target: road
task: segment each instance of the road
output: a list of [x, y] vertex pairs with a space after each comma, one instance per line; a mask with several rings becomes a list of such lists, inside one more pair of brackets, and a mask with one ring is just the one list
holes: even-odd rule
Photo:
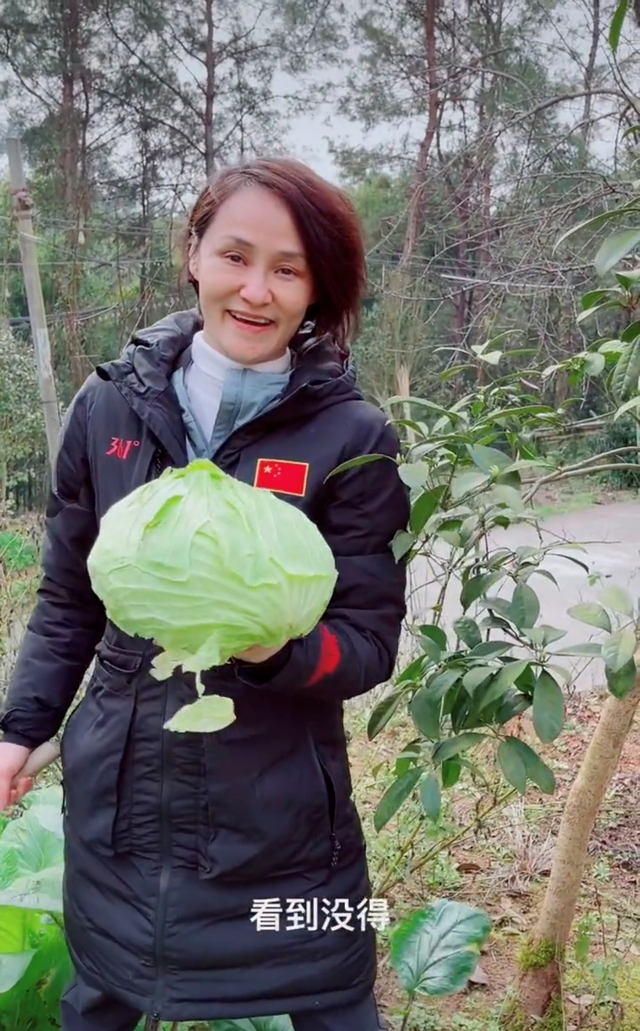
[[[577, 621], [567, 614], [568, 609], [579, 602], [597, 602], [600, 591], [615, 584], [627, 588], [637, 605], [640, 595], [640, 499], [626, 502], [597, 505], [587, 509], [548, 517], [541, 523], [542, 537], [538, 537], [535, 528], [525, 525], [511, 527], [492, 536], [492, 544], [498, 547], [516, 548], [524, 545], [557, 544], [555, 551], [573, 555], [588, 567], [589, 573], [559, 554], [548, 556], [542, 567], [555, 577], [558, 587], [545, 577], [535, 574], [529, 582], [540, 599], [541, 613], [538, 623], [565, 630], [568, 634], [554, 648], [603, 638], [600, 632]], [[561, 664], [572, 673], [572, 683], [581, 690], [604, 683], [602, 660], [590, 660], [562, 657]], [[419, 589], [412, 594], [413, 611], [424, 623], [433, 621], [428, 608], [436, 602], [437, 588], [433, 585], [426, 591]], [[449, 626], [460, 613], [458, 585], [449, 591], [444, 610], [444, 625]], [[411, 578], [414, 586], [425, 583], [426, 563], [418, 561]], [[581, 545], [583, 550], [563, 547], [562, 542]], [[512, 587], [499, 591], [509, 598]], [[593, 583], [589, 583], [592, 577], [599, 578]]]

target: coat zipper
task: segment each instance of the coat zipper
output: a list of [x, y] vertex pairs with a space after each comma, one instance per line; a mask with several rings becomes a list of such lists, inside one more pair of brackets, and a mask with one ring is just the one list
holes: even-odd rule
[[[165, 986], [164, 929], [168, 900], [168, 891], [171, 874], [171, 829], [170, 824], [171, 802], [171, 780], [169, 776], [171, 748], [171, 733], [162, 727], [162, 738], [160, 779], [161, 786], [161, 849], [162, 861], [154, 937], [154, 950], [156, 981], [154, 1000], [154, 1008], [151, 1016], [152, 1022], [148, 1031], [155, 1031], [161, 1018], [161, 1008]], [[163, 725], [166, 721], [166, 714], [168, 702], [168, 684], [165, 685]]]

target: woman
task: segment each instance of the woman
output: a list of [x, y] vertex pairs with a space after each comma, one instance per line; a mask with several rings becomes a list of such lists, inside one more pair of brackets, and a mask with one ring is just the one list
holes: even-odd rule
[[[65, 927], [76, 974], [62, 1001], [63, 1031], [132, 1031], [143, 1014], [170, 1021], [290, 1014], [295, 1031], [373, 1031], [381, 1027], [374, 1000], [375, 928], [368, 916], [370, 889], [361, 823], [353, 804], [343, 722], [343, 702], [387, 680], [392, 675], [405, 608], [405, 570], [392, 556], [390, 541], [408, 522], [408, 499], [394, 464], [399, 440], [382, 413], [361, 398], [347, 357], [366, 279], [363, 245], [355, 213], [344, 194], [295, 161], [263, 160], [219, 172], [201, 193], [190, 216], [187, 262], [199, 309], [170, 315], [133, 338], [121, 357], [98, 368], [79, 392], [66, 419], [48, 511], [41, 589], [10, 684], [0, 743], [0, 808], [21, 796], [31, 783], [18, 775], [29, 753], [59, 730], [95, 653], [96, 663], [85, 696], [65, 725], [61, 744], [65, 794]], [[162, 724], [194, 697], [192, 678], [179, 674], [159, 683], [149, 673], [154, 643], [125, 635], [108, 620], [89, 583], [86, 560], [102, 516], [116, 501], [169, 466], [182, 466], [195, 456], [209, 456], [221, 469], [261, 489], [272, 489], [315, 521], [335, 554], [339, 580], [325, 617], [311, 634], [278, 650], [257, 647], [203, 676], [207, 691], [233, 697], [237, 720], [216, 734], [171, 734]], [[329, 473], [345, 460], [367, 454], [387, 456], [331, 477]]]

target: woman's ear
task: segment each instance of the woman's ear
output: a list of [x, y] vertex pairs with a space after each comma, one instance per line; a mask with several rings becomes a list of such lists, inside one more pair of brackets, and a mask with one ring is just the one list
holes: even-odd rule
[[189, 237], [188, 248], [188, 267], [190, 279], [193, 281], [198, 282], [199, 276], [198, 277], [199, 240], [195, 233], [191, 232]]

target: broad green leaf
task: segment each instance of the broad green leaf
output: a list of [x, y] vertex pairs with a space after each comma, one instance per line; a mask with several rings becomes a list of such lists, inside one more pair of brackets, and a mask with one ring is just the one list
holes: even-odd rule
[[454, 621], [453, 626], [453, 630], [461, 641], [466, 644], [469, 648], [473, 648], [482, 642], [482, 638], [477, 624], [472, 618], [461, 618]]
[[407, 531], [399, 531], [394, 537], [391, 547], [394, 558], [398, 563], [409, 552], [416, 542], [414, 534]]
[[480, 711], [487, 708], [504, 695], [529, 665], [529, 660], [519, 660], [505, 663], [491, 681], [486, 690], [478, 691], [476, 696], [479, 700]]
[[448, 759], [450, 759], [461, 754], [483, 742], [486, 738], [486, 735], [474, 732], [465, 732], [454, 737], [447, 739], [435, 747], [432, 758], [434, 765], [438, 765]]
[[453, 758], [443, 762], [441, 766], [441, 776], [443, 788], [448, 789], [454, 786], [459, 780], [462, 768], [461, 762], [457, 759]]
[[630, 411], [637, 409], [640, 405], [640, 394], [631, 398], [619, 407], [614, 414], [613, 421], [614, 422]]
[[202, 733], [219, 731], [235, 721], [235, 710], [233, 700], [222, 696], [203, 696], [196, 701], [183, 706], [171, 719], [164, 724], [165, 729], [176, 732], [191, 732]]
[[450, 491], [452, 499], [457, 501], [469, 492], [476, 492], [489, 483], [489, 476], [482, 472], [470, 470], [465, 470], [454, 477], [451, 483]]
[[599, 276], [603, 276], [632, 251], [640, 242], [640, 228], [633, 228], [620, 231], [605, 239], [598, 250], [594, 260], [594, 265]]
[[449, 901], [437, 901], [434, 905], [411, 914], [397, 925], [390, 934], [390, 962], [405, 990], [412, 995], [416, 993], [439, 997], [453, 994], [464, 989], [478, 962], [480, 951], [490, 932], [490, 921], [485, 913], [460, 903]]
[[24, 911], [25, 916], [31, 917], [33, 924], [30, 933], [32, 939], [33, 955], [21, 978], [10, 991], [0, 995], [0, 1027], [9, 1028], [13, 1031], [38, 1031], [59, 1026], [59, 1010], [61, 993], [69, 982], [73, 972], [62, 929], [55, 923], [46, 921], [40, 914]]
[[431, 624], [423, 624], [417, 628], [419, 633], [430, 638], [434, 641], [441, 651], [447, 651], [447, 640], [445, 632], [438, 626]]
[[501, 706], [495, 716], [495, 723], [499, 726], [503, 726], [510, 721], [516, 716], [525, 712], [530, 708], [531, 704], [530, 698], [524, 694], [511, 689], [505, 696]]
[[427, 522], [437, 508], [444, 491], [444, 487], [438, 486], [422, 493], [412, 504], [410, 518], [410, 530], [415, 534], [420, 534], [423, 530]]
[[514, 590], [510, 607], [510, 617], [515, 624], [519, 629], [535, 627], [540, 611], [540, 605], [536, 594], [531, 587], [526, 584], [517, 584]]
[[466, 612], [468, 608], [484, 594], [485, 594], [492, 585], [504, 577], [502, 571], [494, 571], [494, 572], [471, 577], [463, 586], [460, 596], [460, 602], [464, 612]]
[[378, 832], [389, 822], [412, 792], [422, 775], [422, 769], [414, 768], [393, 782], [382, 796], [374, 814], [374, 827]]
[[614, 673], [622, 669], [634, 655], [637, 646], [636, 635], [631, 627], [626, 629], [614, 632], [602, 643], [601, 654], [607, 668]]
[[594, 603], [580, 603], [571, 607], [567, 610], [569, 615], [573, 618], [581, 622], [604, 630], [610, 633], [612, 629], [610, 619], [605, 609], [601, 606]]
[[560, 649], [552, 653], [555, 656], [567, 656], [601, 657], [601, 644], [594, 642], [585, 642], [587, 643], [578, 644]]
[[541, 670], [534, 689], [533, 706], [533, 722], [536, 733], [541, 742], [548, 744], [553, 742], [561, 733], [564, 723], [564, 698], [561, 688], [552, 676], [545, 670]]
[[598, 215], [590, 217], [583, 221], [574, 225], [560, 236], [554, 245], [553, 249], [554, 253], [559, 246], [573, 235], [580, 232], [585, 229], [594, 229], [599, 228], [611, 221], [618, 219], [623, 215], [637, 211], [640, 211], [640, 206], [635, 200], [616, 208], [610, 209]]
[[567, 632], [547, 625], [540, 625], [533, 628], [523, 628], [523, 633], [530, 639], [532, 643], [538, 647], [547, 647], [551, 644], [565, 637]]
[[613, 611], [632, 617], [634, 608], [632, 600], [628, 592], [622, 587], [618, 585], [614, 585], [607, 588], [600, 593], [599, 597], [602, 604]]
[[534, 750], [526, 742], [514, 737], [507, 738], [510, 743], [510, 747], [520, 755], [528, 777], [543, 793], [553, 794], [556, 787], [555, 777], [552, 770], [548, 767]]
[[599, 289], [588, 292], [582, 296], [580, 301], [582, 310], [588, 310], [598, 304], [608, 296], [609, 291], [605, 289]]
[[424, 650], [425, 654], [432, 663], [437, 664], [440, 662], [441, 655], [441, 651], [437, 644], [429, 637], [423, 634], [419, 639], [420, 646]]
[[377, 454], [368, 454], [355, 457], [346, 461], [333, 469], [327, 476], [325, 482], [337, 475], [351, 469], [356, 468], [369, 463], [383, 459], [387, 461], [395, 461], [390, 455], [379, 453]]
[[[621, 334], [621, 340], [625, 342], [636, 341], [640, 335], [640, 320], [635, 320], [628, 325]], [[640, 269], [632, 276], [624, 277], [638, 281], [640, 277]]]
[[426, 814], [432, 822], [437, 822], [440, 816], [441, 808], [441, 791], [439, 781], [431, 771], [421, 785], [420, 792], [421, 803]]
[[440, 737], [442, 698], [430, 694], [428, 688], [423, 686], [412, 698], [409, 708], [410, 714], [416, 727], [428, 740], [437, 741]]
[[[62, 913], [62, 885], [64, 854], [63, 840], [57, 828], [52, 831], [45, 826], [38, 817], [38, 806], [26, 810], [19, 818], [12, 820], [0, 839], [0, 905], [58, 913]], [[5, 950], [0, 943], [0, 952]]]
[[427, 481], [430, 475], [430, 466], [426, 463], [421, 461], [413, 463], [406, 463], [399, 466], [398, 472], [399, 476], [403, 483], [411, 489], [418, 489], [423, 487]]
[[608, 688], [611, 694], [620, 699], [626, 697], [633, 689], [636, 683], [637, 675], [636, 663], [633, 657], [627, 664], [617, 671], [613, 671], [605, 667], [605, 674]]
[[609, 33], [609, 45], [611, 49], [615, 54], [619, 45], [623, 25], [626, 17], [628, 5], [628, 0], [619, 0], [619, 1], [610, 24]]
[[482, 445], [467, 445], [467, 449], [472, 460], [475, 465], [486, 474], [492, 474], [497, 471], [501, 471], [511, 465], [512, 461], [511, 457], [503, 452], [493, 448]]
[[619, 403], [626, 401], [632, 395], [637, 395], [640, 372], [640, 340], [625, 343], [611, 378], [611, 389], [615, 400]]
[[500, 767], [505, 778], [520, 794], [524, 795], [526, 791], [526, 768], [521, 755], [517, 749], [513, 745], [514, 738], [507, 738], [500, 742], [497, 753], [497, 757]]
[[367, 734], [368, 740], [373, 740], [384, 728], [390, 721], [397, 710], [401, 701], [405, 696], [403, 691], [395, 691], [379, 701], [374, 707], [370, 715], [367, 726]]
[[465, 673], [462, 679], [463, 685], [466, 691], [472, 696], [476, 690], [481, 684], [485, 682], [494, 675], [494, 669], [491, 667], [481, 667], [473, 667]]
[[0, 995], [10, 991], [22, 978], [35, 954], [34, 950], [10, 954], [0, 954]]
[[595, 378], [601, 375], [605, 368], [606, 362], [605, 356], [598, 352], [594, 352], [585, 354], [585, 371], [590, 377]]
[[509, 651], [514, 647], [514, 642], [496, 640], [483, 642], [472, 649], [469, 654], [471, 658], [494, 658], [503, 655]]

